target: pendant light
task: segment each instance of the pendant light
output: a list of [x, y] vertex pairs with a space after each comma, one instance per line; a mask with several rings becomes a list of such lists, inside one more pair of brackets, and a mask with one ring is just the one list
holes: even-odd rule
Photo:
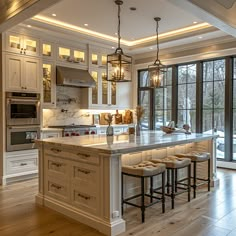
[[124, 1], [120, 0], [116, 0], [115, 3], [118, 7], [118, 34], [117, 32], [118, 38], [118, 47], [113, 54], [111, 54], [107, 55], [107, 75], [106, 79], [107, 81], [116, 82], [131, 82], [131, 73], [130, 75], [132, 63], [132, 59], [131, 57], [124, 54], [122, 49], [120, 45], [120, 38], [121, 40], [120, 31], [120, 14], [121, 10], [120, 8]]
[[155, 88], [161, 87], [161, 84], [167, 71], [167, 67], [161, 63], [161, 62], [159, 59], [159, 44], [158, 35], [159, 21], [162, 19], [159, 17], [155, 17], [154, 19], [156, 22], [156, 44], [157, 48], [156, 59], [154, 63], [153, 64], [148, 66], [148, 70], [150, 83], [150, 87]]

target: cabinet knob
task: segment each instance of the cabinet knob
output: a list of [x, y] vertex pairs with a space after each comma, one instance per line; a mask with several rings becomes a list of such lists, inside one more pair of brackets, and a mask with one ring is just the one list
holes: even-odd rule
[[24, 54], [26, 54], [26, 49], [24, 49]]

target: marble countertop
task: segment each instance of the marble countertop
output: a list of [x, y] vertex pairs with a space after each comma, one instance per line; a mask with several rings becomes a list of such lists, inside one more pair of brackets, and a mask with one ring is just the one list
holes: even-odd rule
[[198, 134], [194, 133], [190, 134], [165, 134], [159, 131], [142, 131], [140, 136], [130, 135], [117, 135], [115, 136], [97, 135], [75, 136], [71, 137], [66, 137], [52, 138], [40, 140], [35, 140], [36, 144], [48, 144], [63, 148], [70, 149], [76, 149], [78, 148], [95, 152], [99, 152], [111, 154], [122, 154], [127, 153], [147, 150], [177, 145], [194, 142], [212, 139], [218, 137], [217, 135], [205, 134]]

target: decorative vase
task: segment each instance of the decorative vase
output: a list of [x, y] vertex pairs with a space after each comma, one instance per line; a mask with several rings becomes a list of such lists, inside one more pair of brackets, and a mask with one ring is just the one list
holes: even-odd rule
[[109, 136], [113, 136], [114, 132], [113, 133], [113, 128], [110, 124], [109, 122], [109, 124], [106, 131], [106, 135]]
[[135, 129], [136, 136], [140, 136], [140, 132], [141, 130], [140, 126], [140, 122], [137, 122], [136, 127], [136, 131]]

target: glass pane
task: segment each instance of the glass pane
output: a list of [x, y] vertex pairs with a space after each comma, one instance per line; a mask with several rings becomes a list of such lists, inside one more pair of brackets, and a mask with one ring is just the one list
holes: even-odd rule
[[192, 132], [196, 132], [196, 110], [186, 110], [186, 124], [189, 124], [190, 128]]
[[218, 61], [214, 61], [214, 78], [215, 82], [217, 80], [225, 80], [225, 60], [216, 60]]
[[116, 83], [113, 82], [111, 85], [111, 101], [112, 105], [116, 105]]
[[165, 90], [165, 94], [164, 99], [165, 100], [164, 103], [164, 109], [172, 109], [172, 88], [171, 86], [167, 86]]
[[[233, 108], [236, 108], [236, 80], [233, 80]], [[236, 68], [235, 67], [235, 69], [236, 69]]]
[[142, 130], [146, 130], [150, 129], [150, 122], [149, 124], [150, 120], [150, 91], [140, 91], [140, 104], [144, 109], [145, 111], [141, 121], [141, 128]]
[[213, 110], [203, 110], [203, 132], [210, 131], [214, 128], [212, 124], [213, 112]]
[[187, 109], [195, 109], [196, 107], [196, 85], [195, 83], [193, 84], [187, 84], [187, 91], [186, 106]]
[[94, 79], [96, 84], [95, 87], [92, 88], [92, 104], [98, 104], [98, 73], [96, 71], [92, 71], [91, 76], [92, 74], [93, 79]]
[[165, 110], [164, 113], [164, 118], [163, 123], [166, 127], [168, 125], [171, 120], [172, 111], [170, 110]]
[[36, 52], [37, 42], [34, 40], [26, 39], [25, 42], [25, 49], [28, 51]]
[[155, 110], [162, 109], [163, 109], [163, 91], [164, 93], [163, 89], [155, 89]]
[[233, 160], [236, 160], [236, 110], [233, 110]]
[[155, 115], [155, 128], [156, 130], [161, 128], [159, 127], [162, 126], [163, 126], [163, 121], [164, 113], [161, 109], [161, 111], [156, 110]]
[[216, 128], [218, 132], [219, 131], [224, 132], [224, 109], [215, 109], [214, 112], [214, 127], [212, 128]]
[[49, 44], [43, 44], [43, 56], [51, 56], [52, 50], [51, 49], [51, 45]]
[[234, 58], [234, 67], [233, 70], [234, 68], [233, 78], [236, 79], [236, 58]]
[[9, 43], [10, 47], [20, 49], [20, 37], [10, 35], [9, 38], [10, 43], [9, 41]]
[[148, 71], [140, 71], [139, 78], [139, 87], [148, 87], [150, 85], [148, 75]]
[[183, 124], [187, 123], [185, 122], [186, 116], [186, 111], [184, 110], [178, 110], [177, 125], [176, 123], [177, 127], [182, 128], [183, 126]]
[[213, 82], [204, 82], [203, 85], [203, 108], [209, 109], [213, 108]]
[[196, 83], [196, 64], [190, 64], [192, 65], [187, 65], [187, 83]]
[[225, 158], [225, 147], [224, 136], [223, 138], [219, 137], [218, 139], [217, 137], [216, 146], [216, 158], [223, 159]]
[[51, 103], [51, 76], [52, 66], [49, 64], [43, 64], [43, 102], [46, 103]]
[[213, 65], [213, 61], [208, 61], [210, 62], [204, 62], [203, 65], [203, 81], [213, 81], [213, 67], [214, 69]]
[[98, 55], [96, 54], [92, 54], [92, 64], [94, 65], [98, 65]]
[[167, 69], [167, 71], [165, 79], [165, 85], [171, 85], [172, 83], [172, 68], [171, 67]]
[[107, 56], [106, 55], [102, 55], [101, 60], [102, 65], [105, 66], [106, 66], [107, 60]]
[[225, 85], [224, 81], [216, 81], [218, 82], [214, 82], [214, 107], [217, 108], [224, 108], [225, 104], [224, 103], [225, 99], [224, 98], [225, 89]]
[[107, 104], [108, 102], [108, 81], [104, 80], [102, 80], [102, 104]]
[[184, 85], [178, 85], [178, 109], [185, 109], [187, 107], [186, 92], [186, 84], [182, 84]]
[[178, 84], [182, 84], [187, 82], [187, 69], [185, 65], [183, 66], [179, 66], [178, 69]]
[[85, 53], [84, 52], [75, 50], [74, 53], [74, 61], [77, 62], [85, 62]]
[[59, 58], [62, 59], [67, 59], [65, 60], [70, 59], [70, 49], [66, 48], [59, 47]]

